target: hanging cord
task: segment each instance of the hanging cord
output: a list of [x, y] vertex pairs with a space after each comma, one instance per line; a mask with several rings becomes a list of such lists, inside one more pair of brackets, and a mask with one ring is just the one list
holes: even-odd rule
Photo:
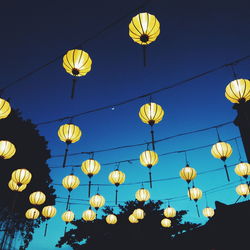
[[239, 148], [238, 141], [237, 143], [237, 138], [235, 138], [235, 142], [236, 146], [239, 156], [239, 162], [242, 162], [242, 159], [241, 154]]
[[224, 167], [226, 174], [228, 182], [230, 182], [230, 179], [228, 171], [227, 166], [225, 162], [225, 160], [223, 160], [225, 164], [224, 163]]
[[237, 80], [238, 78], [238, 77], [235, 70], [234, 65], [236, 63], [232, 63], [230, 64], [233, 76], [233, 80]]
[[204, 192], [205, 196], [206, 203], [206, 207], [208, 207], [207, 194], [208, 193]]
[[184, 150], [185, 160], [187, 167], [189, 164], [188, 165], [187, 152], [185, 151]]
[[118, 199], [118, 186], [116, 186], [115, 197], [115, 205], [117, 205]]
[[219, 142], [221, 142], [221, 139], [219, 134], [218, 127], [215, 127], [218, 139]]
[[68, 152], [69, 148], [68, 150], [70, 143], [71, 142], [66, 142], [66, 147], [63, 161], [63, 168], [65, 168], [66, 164], [66, 163]]
[[67, 199], [66, 210], [70, 209], [69, 208], [69, 204], [71, 191], [69, 191], [68, 198]]
[[72, 86], [71, 95], [71, 99], [75, 98], [74, 97], [75, 89], [77, 79], [75, 76], [72, 80]]
[[146, 55], [146, 45], [142, 45], [143, 49], [143, 59], [144, 67], [146, 67], [146, 58], [147, 60]]

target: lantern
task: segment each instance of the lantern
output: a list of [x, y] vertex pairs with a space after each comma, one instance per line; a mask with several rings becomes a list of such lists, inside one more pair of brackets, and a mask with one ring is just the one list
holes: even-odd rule
[[62, 220], [66, 222], [66, 224], [74, 220], [74, 213], [71, 211], [69, 210], [65, 212], [62, 214]]
[[164, 211], [164, 216], [168, 218], [172, 218], [176, 216], [176, 210], [172, 207], [168, 206]]
[[150, 192], [146, 189], [142, 188], [138, 190], [137, 191], [135, 195], [136, 199], [141, 202], [144, 202], [150, 199]]
[[91, 208], [91, 206], [89, 209], [83, 212], [82, 216], [83, 220], [88, 221], [92, 221], [96, 219], [96, 214]]
[[46, 197], [44, 193], [40, 191], [36, 191], [38, 192], [34, 192], [30, 194], [29, 199], [30, 203], [34, 205], [40, 205], [44, 203], [46, 199]]
[[249, 185], [247, 184], [241, 184], [236, 187], [236, 191], [238, 194], [239, 195], [244, 197], [245, 198], [249, 195], [250, 191], [249, 189]]
[[68, 208], [70, 199], [70, 195], [71, 191], [79, 186], [80, 182], [79, 178], [76, 176], [72, 174], [69, 175], [63, 178], [62, 183], [63, 187], [67, 189], [69, 191], [68, 196], [66, 208], [67, 211]]
[[9, 115], [11, 111], [11, 107], [8, 101], [4, 100], [5, 99], [0, 98], [0, 119], [4, 119], [5, 118], [9, 116], [7, 115]]
[[151, 170], [152, 166], [156, 165], [158, 162], [158, 154], [156, 152], [148, 150], [144, 151], [140, 156], [140, 163], [144, 166], [146, 166], [149, 170], [150, 187], [152, 188], [152, 177]]
[[171, 220], [166, 218], [165, 218], [161, 220], [161, 223], [162, 227], [166, 227], [167, 228], [171, 227]]
[[139, 220], [144, 218], [145, 214], [144, 210], [139, 208], [137, 209], [135, 209], [133, 213], [134, 217]]
[[238, 79], [229, 83], [226, 88], [225, 93], [226, 98], [233, 103], [241, 104], [246, 102], [250, 100], [250, 81], [246, 79]]
[[121, 171], [117, 169], [116, 170], [111, 172], [108, 177], [110, 182], [116, 186], [115, 205], [116, 203], [117, 205], [118, 193], [118, 186], [123, 183], [124, 183], [126, 177], [124, 173]]
[[9, 188], [13, 191], [22, 192], [27, 186], [28, 185], [24, 184], [20, 186], [17, 185], [16, 182], [15, 182], [12, 180], [10, 180], [8, 184]]
[[29, 219], [33, 219], [33, 220], [38, 218], [40, 213], [39, 212], [36, 208], [31, 208], [27, 210], [25, 214], [26, 218]]
[[235, 171], [236, 174], [245, 178], [246, 180], [248, 177], [249, 174], [250, 176], [250, 165], [249, 163], [245, 163], [241, 162], [242, 163], [237, 164], [234, 171]]
[[132, 213], [129, 217], [129, 219], [130, 223], [135, 224], [133, 223], [138, 223], [139, 221]]
[[74, 50], [70, 50], [64, 55], [63, 60], [63, 66], [67, 73], [68, 73], [73, 76], [74, 76], [72, 86], [72, 90], [71, 97], [73, 100], [75, 87], [76, 81], [76, 77], [78, 77], [85, 76], [91, 69], [92, 61], [88, 54], [85, 51], [77, 49], [72, 49]]
[[97, 194], [91, 197], [90, 201], [90, 205], [96, 209], [97, 211], [100, 207], [104, 206], [105, 202], [105, 198], [101, 195], [97, 193]]
[[205, 207], [207, 208], [204, 208], [202, 212], [205, 217], [209, 218], [209, 219], [213, 217], [215, 213], [214, 209], [210, 207]]
[[91, 159], [93, 158], [87, 160], [82, 163], [81, 169], [84, 173], [85, 174], [89, 177], [88, 193], [88, 197], [90, 197], [91, 184], [91, 180], [92, 176], [98, 174], [101, 168], [101, 167], [98, 161], [94, 160], [95, 159]]
[[192, 187], [194, 188], [189, 189], [188, 193], [188, 197], [192, 200], [196, 201], [195, 202], [196, 207], [198, 216], [200, 217], [199, 211], [197, 203], [198, 200], [202, 198], [202, 191], [198, 188]]
[[226, 159], [230, 157], [232, 153], [232, 149], [229, 143], [219, 141], [219, 142], [213, 145], [211, 151], [211, 153], [215, 158], [220, 159], [224, 162], [224, 166], [228, 181], [230, 181], [230, 180], [226, 164], [225, 163]]
[[1, 140], [0, 143], [0, 158], [5, 159], [9, 159], [15, 154], [16, 150], [15, 145], [10, 142], [5, 140]]
[[117, 223], [117, 219], [116, 215], [112, 214], [109, 214], [106, 218], [106, 222], [109, 224], [116, 224]]
[[[55, 207], [53, 206], [45, 206], [42, 210], [42, 215], [47, 219], [49, 219], [55, 216], [57, 211]], [[44, 236], [46, 236], [48, 224], [46, 221]]]
[[132, 20], [129, 25], [129, 35], [133, 40], [135, 42], [141, 45], [143, 45], [144, 57], [144, 67], [146, 64], [146, 56], [145, 52], [146, 46], [147, 45], [156, 40], [158, 36], [160, 33], [160, 24], [156, 17], [155, 16], [148, 13], [141, 13], [132, 18]]
[[11, 178], [18, 186], [25, 185], [26, 185], [31, 181], [32, 175], [27, 169], [18, 169], [12, 172], [12, 176]]

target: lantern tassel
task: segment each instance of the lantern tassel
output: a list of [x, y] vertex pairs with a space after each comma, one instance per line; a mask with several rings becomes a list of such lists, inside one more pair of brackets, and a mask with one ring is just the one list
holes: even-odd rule
[[76, 83], [76, 78], [73, 78], [72, 81], [72, 85], [71, 98], [72, 100], [74, 97], [74, 95]]
[[230, 179], [227, 167], [226, 163], [224, 166], [227, 178], [228, 182], [230, 182]]
[[188, 191], [190, 201], [191, 200], [190, 187], [188, 185]]
[[67, 228], [67, 223], [64, 230], [64, 236], [65, 236]]
[[69, 206], [70, 194], [70, 192], [69, 192], [66, 206], [66, 210], [68, 210]]
[[151, 169], [149, 169], [149, 174], [150, 184], [150, 188], [152, 188], [152, 176]]
[[46, 237], [48, 224], [47, 222], [45, 226], [44, 237]]
[[152, 147], [155, 152], [155, 146], [154, 133], [152, 125], [151, 128], [151, 133], [152, 143]]
[[63, 169], [64, 167], [65, 169], [67, 156], [68, 152], [68, 148], [69, 144], [68, 142], [65, 150], [65, 151], [63, 163]]
[[198, 209], [198, 204], [196, 202], [196, 208], [198, 216], [199, 217], [200, 217], [199, 208]]
[[90, 178], [88, 185], [88, 197], [90, 197], [91, 189], [91, 180]]
[[116, 189], [115, 199], [115, 203], [117, 206], [118, 194], [118, 189]]
[[146, 67], [146, 45], [143, 45], [143, 57], [144, 67]]

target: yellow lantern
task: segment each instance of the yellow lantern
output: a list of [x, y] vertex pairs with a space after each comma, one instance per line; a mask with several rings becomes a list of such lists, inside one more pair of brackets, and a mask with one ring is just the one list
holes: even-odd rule
[[244, 103], [250, 100], [250, 81], [246, 79], [236, 79], [228, 84], [225, 91], [225, 95], [227, 99], [233, 103], [237, 103], [239, 104]]
[[26, 218], [29, 219], [37, 219], [38, 218], [40, 213], [39, 212], [36, 208], [31, 208], [27, 210], [25, 214]]
[[0, 98], [0, 119], [4, 119], [5, 118], [9, 116], [7, 115], [9, 115], [11, 111], [11, 107], [8, 101], [4, 100], [5, 99]]
[[239, 193], [237, 194], [246, 198], [249, 194], [250, 193], [250, 189], [248, 184], [241, 184], [236, 187], [236, 192]]
[[[55, 216], [57, 211], [55, 207], [53, 206], [45, 206], [42, 210], [42, 215], [47, 219], [49, 219]], [[44, 236], [46, 236], [48, 224], [46, 221]]]
[[166, 218], [165, 218], [161, 220], [161, 223], [162, 227], [166, 227], [167, 228], [171, 227], [171, 220]]
[[15, 183], [17, 182], [15, 182], [11, 179], [8, 184], [9, 188], [13, 191], [21, 192], [28, 186], [26, 184], [19, 186]]
[[100, 207], [104, 206], [105, 202], [105, 198], [101, 195], [97, 193], [97, 194], [91, 197], [90, 201], [90, 205], [96, 209], [97, 211]]
[[172, 207], [168, 206], [164, 211], [164, 216], [168, 218], [172, 218], [176, 216], [176, 210]]
[[248, 177], [249, 174], [250, 176], [250, 165], [249, 163], [245, 163], [241, 162], [242, 163], [237, 164], [234, 171], [235, 171], [236, 174], [245, 178], [246, 180]]
[[191, 180], [195, 179], [197, 175], [197, 174], [196, 170], [188, 165], [187, 164], [184, 168], [183, 167], [179, 173], [181, 178], [187, 182], [189, 184]]
[[12, 176], [13, 177], [11, 177], [14, 182], [19, 186], [24, 185], [26, 185], [31, 181], [32, 175], [27, 169], [18, 169], [14, 171], [13, 170]]
[[116, 224], [117, 223], [117, 219], [116, 215], [112, 214], [109, 214], [106, 218], [106, 222], [109, 224]]
[[89, 209], [83, 212], [82, 217], [84, 221], [92, 221], [96, 219], [96, 214], [90, 207]]
[[74, 216], [75, 216], [73, 212], [69, 210], [65, 212], [62, 214], [62, 220], [66, 222], [66, 224], [74, 220]]
[[215, 213], [214, 209], [210, 207], [207, 207], [202, 210], [204, 211], [202, 211], [204, 216], [208, 218], [212, 218], [213, 217]]
[[188, 193], [188, 195], [191, 199], [192, 200], [196, 201], [196, 202], [200, 199], [202, 198], [202, 191], [198, 188], [193, 187], [192, 189], [191, 187]]
[[134, 217], [139, 220], [144, 218], [145, 214], [144, 210], [139, 208], [137, 209], [135, 209], [133, 213]]
[[146, 189], [142, 188], [138, 190], [137, 191], [135, 195], [136, 199], [141, 202], [144, 202], [150, 199], [150, 192]]
[[91, 184], [91, 180], [92, 176], [98, 174], [101, 168], [100, 163], [92, 158], [87, 160], [82, 163], [81, 169], [84, 173], [85, 174], [89, 177], [88, 193], [88, 197], [90, 197]]
[[46, 197], [44, 193], [40, 191], [36, 191], [38, 192], [34, 192], [30, 194], [29, 199], [30, 203], [34, 205], [40, 205], [44, 203], [46, 199]]
[[15, 145], [10, 142], [5, 140], [1, 140], [0, 143], [0, 158], [5, 159], [9, 159], [15, 154], [16, 150]]
[[68, 148], [71, 143], [74, 143], [80, 140], [82, 133], [79, 127], [75, 125], [70, 123], [71, 124], [67, 124], [61, 125], [58, 131], [58, 136], [60, 140], [66, 143], [66, 147], [64, 157], [63, 163], [63, 167], [65, 167], [66, 163], [67, 156], [68, 152]]
[[129, 219], [130, 223], [135, 224], [133, 223], [137, 223], [140, 221], [132, 214], [131, 214], [128, 219]]

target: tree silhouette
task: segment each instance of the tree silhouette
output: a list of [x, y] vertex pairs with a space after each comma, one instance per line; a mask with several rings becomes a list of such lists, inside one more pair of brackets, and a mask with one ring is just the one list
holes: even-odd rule
[[[85, 222], [82, 220], [73, 221], [72, 224], [76, 226], [76, 229], [71, 229], [61, 238], [56, 246], [61, 248], [64, 243], [70, 246], [74, 249], [107, 249], [111, 250], [120, 248], [121, 249], [153, 249], [157, 246], [170, 246], [172, 243], [172, 239], [177, 235], [197, 228], [200, 224], [186, 223], [181, 223], [183, 215], [184, 215], [188, 212], [183, 210], [177, 212], [176, 217], [171, 219], [173, 225], [169, 228], [163, 228], [160, 221], [164, 218], [163, 213], [163, 209], [161, 209], [162, 201], [151, 201], [145, 204], [143, 204], [137, 201], [127, 201], [123, 206], [119, 205], [120, 212], [117, 214], [118, 222], [114, 225], [107, 224], [105, 220], [106, 215], [112, 213], [113, 209], [109, 207], [106, 207], [102, 210], [105, 216], [92, 222]], [[138, 207], [142, 208], [145, 212], [145, 218], [136, 224], [132, 224], [128, 220], [129, 215]]]
[[[41, 212], [43, 206], [48, 205], [55, 205], [54, 187], [51, 185], [52, 181], [49, 175], [50, 170], [46, 162], [50, 157], [50, 152], [47, 148], [47, 142], [44, 137], [39, 135], [36, 125], [32, 124], [30, 120], [23, 120], [21, 117], [20, 112], [13, 109], [9, 117], [0, 121], [0, 140], [7, 140], [13, 143], [16, 148], [16, 154], [10, 159], [6, 160], [0, 159], [1, 168], [0, 187], [0, 226], [2, 233], [2, 238], [0, 244], [2, 245], [2, 249], [12, 249], [12, 242], [14, 238], [20, 238], [23, 242], [20, 249], [25, 249], [31, 240], [34, 230], [44, 219], [40, 217], [34, 221], [27, 220], [25, 217], [26, 210], [35, 206], [29, 203], [29, 194], [35, 191], [43, 191], [46, 195], [46, 202], [41, 206], [36, 208]], [[11, 178], [11, 173], [18, 168], [27, 168], [32, 174], [32, 178], [26, 189], [21, 193], [11, 191], [8, 187], [8, 183]]]

